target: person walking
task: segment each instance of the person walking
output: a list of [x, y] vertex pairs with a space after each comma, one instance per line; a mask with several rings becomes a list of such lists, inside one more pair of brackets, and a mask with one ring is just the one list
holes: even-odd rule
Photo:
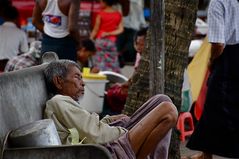
[[203, 113], [194, 132], [186, 146], [189, 148], [195, 150], [204, 151], [203, 155], [197, 158], [212, 159], [213, 154], [225, 157], [234, 158], [239, 158], [239, 115], [239, 92], [238, 94], [239, 86], [239, 70], [238, 72], [239, 64], [239, 11], [239, 0], [211, 0], [209, 5], [208, 14], [208, 21], [209, 25], [208, 40], [212, 45], [211, 52], [211, 57], [209, 63], [209, 69], [211, 72], [207, 82], [208, 88]]
[[39, 31], [43, 32], [42, 47], [41, 53], [52, 51], [57, 53], [59, 59], [69, 59], [77, 62], [77, 50], [79, 47], [80, 42], [80, 37], [78, 29], [79, 8], [80, 2], [79, 0], [37, 0], [33, 12], [33, 23]]
[[24, 53], [28, 51], [28, 44], [27, 37], [26, 33], [22, 30], [18, 28], [17, 24], [19, 16], [19, 13], [16, 7], [9, 5], [2, 10], [3, 13], [2, 14], [4, 21], [5, 22], [1, 25], [0, 26], [0, 60], [4, 60], [5, 59], [9, 60], [18, 55]]

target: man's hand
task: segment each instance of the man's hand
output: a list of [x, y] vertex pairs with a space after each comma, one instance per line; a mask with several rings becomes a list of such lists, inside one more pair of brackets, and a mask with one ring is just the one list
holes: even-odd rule
[[224, 44], [220, 43], [212, 43], [211, 52], [211, 56], [209, 60], [209, 65], [208, 65], [210, 72], [212, 69], [212, 65], [216, 58], [218, 58], [222, 53], [224, 48]]
[[114, 115], [110, 116], [110, 118], [113, 122], [114, 121], [118, 120], [122, 118], [128, 117], [128, 116], [124, 114], [120, 114], [118, 115]]

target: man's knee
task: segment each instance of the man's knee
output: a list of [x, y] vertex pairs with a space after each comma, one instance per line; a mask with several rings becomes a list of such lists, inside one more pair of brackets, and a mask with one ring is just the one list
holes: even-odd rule
[[173, 101], [169, 98], [170, 97], [164, 94], [156, 94], [158, 95], [154, 95], [151, 99], [152, 100], [156, 100], [160, 102], [171, 102]]
[[173, 125], [175, 125], [177, 121], [178, 117], [178, 112], [176, 106], [170, 101], [171, 102], [167, 101], [165, 101], [161, 103], [160, 106], [161, 107], [162, 107], [165, 112], [165, 116], [166, 120], [172, 124]]
[[160, 107], [156, 108], [161, 110], [159, 111], [164, 111], [164, 113], [162, 113], [166, 116], [164, 116], [167, 121], [172, 124], [175, 125], [177, 121], [178, 115], [178, 111], [176, 107], [172, 102], [172, 101], [167, 95], [163, 94], [156, 94], [158, 95], [154, 95], [151, 99], [150, 97], [150, 103], [155, 105], [156, 107], [160, 105]]

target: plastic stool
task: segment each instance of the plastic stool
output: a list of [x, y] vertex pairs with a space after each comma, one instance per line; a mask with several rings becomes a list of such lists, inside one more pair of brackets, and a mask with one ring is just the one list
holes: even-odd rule
[[[177, 128], [180, 132], [180, 139], [183, 143], [185, 141], [185, 137], [188, 136], [189, 136], [193, 133], [194, 129], [194, 125], [192, 116], [190, 112], [181, 112], [179, 116], [177, 124]], [[188, 122], [189, 126], [189, 130], [186, 130], [185, 127], [185, 122]]]

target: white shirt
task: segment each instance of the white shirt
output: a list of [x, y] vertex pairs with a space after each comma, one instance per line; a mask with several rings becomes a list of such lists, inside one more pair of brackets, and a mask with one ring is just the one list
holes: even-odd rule
[[144, 5], [143, 0], [130, 0], [130, 8], [128, 16], [127, 16], [123, 18], [124, 26], [124, 27], [129, 28], [136, 30], [139, 30], [141, 26], [142, 27], [146, 26], [146, 22], [144, 17], [144, 13], [143, 11]]
[[208, 35], [209, 42], [213, 43], [234, 44], [238, 44], [239, 42], [239, 2], [236, 0], [211, 0], [208, 11], [208, 22], [209, 26]]
[[42, 14], [43, 15], [44, 27], [44, 32], [48, 35], [54, 38], [62, 38], [67, 36], [68, 34], [69, 36], [68, 25], [68, 17], [62, 13], [58, 5], [58, 0], [47, 0], [47, 5], [45, 9]]
[[17, 27], [14, 23], [10, 22], [6, 22], [1, 25], [0, 28], [0, 59], [11, 59], [15, 56], [20, 53], [24, 53], [28, 51], [28, 45], [26, 33], [18, 28]]

